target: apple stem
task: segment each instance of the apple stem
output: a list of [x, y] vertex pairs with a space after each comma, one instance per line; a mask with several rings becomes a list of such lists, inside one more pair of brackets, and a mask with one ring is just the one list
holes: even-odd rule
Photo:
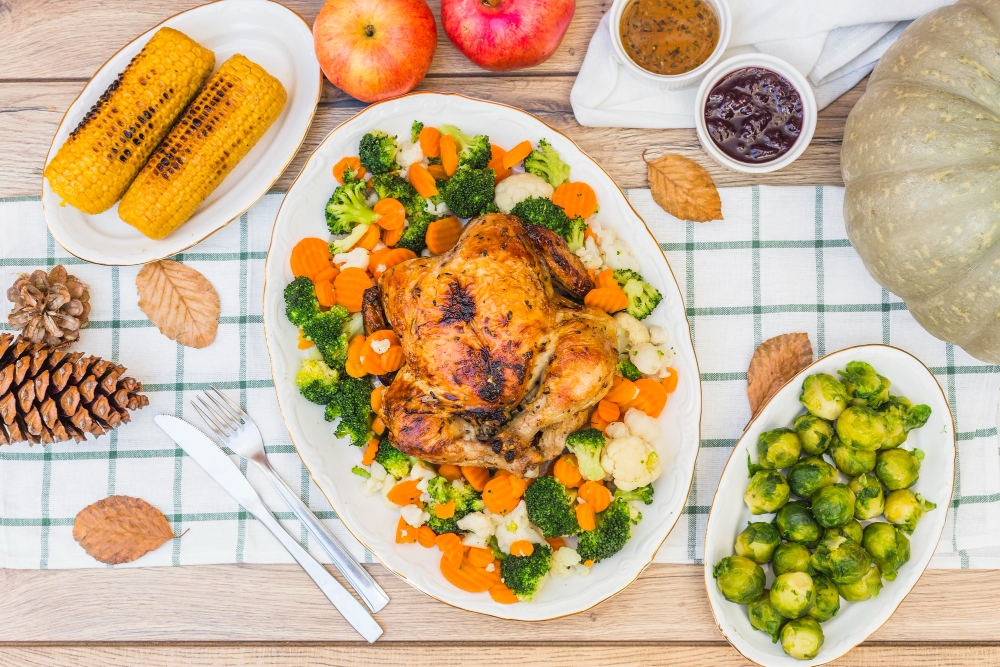
[[364, 27], [364, 31], [366, 35], [366, 36], [370, 37], [374, 36], [375, 32], [375, 27], [369, 24]]

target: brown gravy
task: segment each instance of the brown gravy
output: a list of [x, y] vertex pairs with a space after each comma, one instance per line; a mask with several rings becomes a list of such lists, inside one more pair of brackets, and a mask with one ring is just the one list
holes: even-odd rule
[[643, 69], [660, 75], [674, 75], [686, 73], [696, 68], [708, 59], [718, 44], [720, 27], [718, 18], [713, 10], [705, 0], [633, 0], [623, 11], [620, 26], [621, 41], [628, 56]]

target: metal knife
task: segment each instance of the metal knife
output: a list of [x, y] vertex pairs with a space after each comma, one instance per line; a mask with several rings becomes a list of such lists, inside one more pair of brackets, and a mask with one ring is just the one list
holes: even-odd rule
[[269, 529], [302, 567], [348, 622], [369, 642], [374, 642], [382, 634], [383, 630], [364, 606], [353, 597], [345, 588], [292, 537], [286, 532], [263, 503], [259, 496], [232, 460], [207, 436], [198, 429], [185, 421], [170, 415], [161, 414], [154, 417], [154, 422], [248, 512], [252, 514]]

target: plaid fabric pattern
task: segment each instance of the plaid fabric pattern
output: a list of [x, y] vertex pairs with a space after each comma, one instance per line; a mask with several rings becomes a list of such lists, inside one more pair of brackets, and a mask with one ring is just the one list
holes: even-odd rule
[[[262, 430], [273, 464], [304, 500], [363, 561], [375, 559], [346, 531], [299, 461], [282, 422], [274, 396], [261, 318], [263, 266], [272, 226], [282, 195], [273, 192], [226, 228], [177, 258], [204, 273], [220, 293], [223, 315], [216, 343], [200, 351], [184, 348], [161, 336], [138, 309], [134, 281], [139, 267], [99, 267], [71, 258], [47, 233], [38, 198], [0, 199], [0, 270], [10, 283], [16, 273], [62, 263], [91, 286], [93, 312], [76, 348], [116, 360], [143, 383], [151, 401], [128, 426], [98, 440], [40, 448], [23, 444], [0, 448], [0, 567], [24, 568], [105, 567], [89, 558], [71, 538], [74, 515], [86, 505], [114, 493], [141, 496], [162, 510], [184, 536], [126, 566], [293, 562], [276, 541], [151, 422], [155, 413], [170, 413], [200, 423], [188, 401], [211, 383], [242, 402]], [[701, 225], [677, 221], [654, 204], [647, 189], [628, 193], [665, 251], [684, 294], [702, 372], [704, 400], [701, 453], [686, 511], [656, 557], [657, 562], [700, 562], [705, 523], [719, 476], [749, 416], [744, 373], [755, 345], [770, 336], [790, 331], [808, 331], [817, 355], [858, 343], [887, 342], [909, 350], [930, 366], [945, 389], [958, 423], [959, 462], [954, 501], [947, 508], [948, 522], [932, 567], [1000, 567], [1000, 467], [996, 423], [1000, 367], [986, 365], [927, 335], [913, 320], [902, 303], [871, 281], [846, 238], [841, 211], [842, 189], [753, 187], [722, 190], [725, 221]], [[251, 469], [249, 479], [286, 527], [319, 559], [326, 560], [268, 484]]]

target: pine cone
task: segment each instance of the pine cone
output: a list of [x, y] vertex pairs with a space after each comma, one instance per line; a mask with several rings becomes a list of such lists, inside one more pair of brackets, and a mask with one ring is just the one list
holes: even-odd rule
[[139, 393], [142, 384], [130, 377], [122, 377], [126, 369], [120, 365], [78, 352], [70, 353], [62, 349], [31, 341], [22, 336], [16, 338], [6, 333], [0, 335], [0, 445], [24, 441], [46, 444], [74, 439], [79, 442], [85, 441], [87, 432], [98, 437], [130, 420], [130, 412], [148, 405], [148, 397]]
[[7, 298], [16, 305], [8, 316], [8, 322], [14, 330], [23, 330], [22, 335], [32, 342], [55, 346], [65, 345], [79, 338], [79, 330], [87, 323], [90, 310], [89, 293], [86, 285], [68, 273], [62, 265], [57, 265], [48, 273], [39, 269], [30, 274], [22, 274], [7, 292]]

